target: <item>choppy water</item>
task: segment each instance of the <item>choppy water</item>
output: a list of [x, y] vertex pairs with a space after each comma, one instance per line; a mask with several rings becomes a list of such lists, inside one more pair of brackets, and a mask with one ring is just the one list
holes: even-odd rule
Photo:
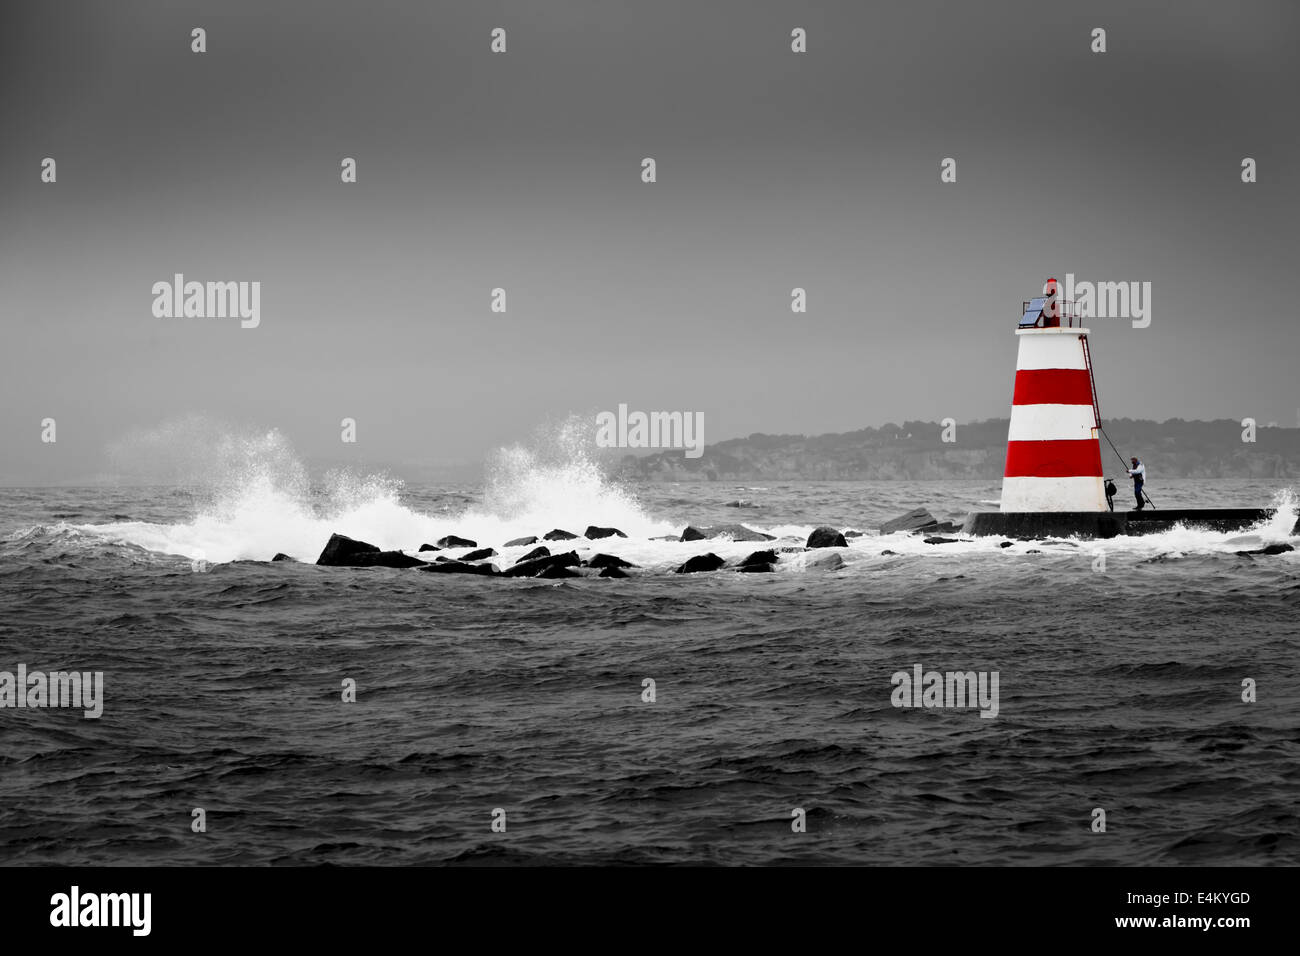
[[[262, 475], [202, 494], [171, 488], [0, 490], [0, 668], [103, 670], [107, 700], [99, 721], [61, 710], [0, 710], [0, 859], [7, 863], [306, 863], [577, 862], [952, 864], [1300, 863], [1299, 561], [1296, 554], [1240, 558], [1234, 551], [1291, 538], [1286, 518], [1244, 536], [1186, 530], [1107, 543], [1031, 542], [1000, 549], [998, 539], [937, 546], [904, 536], [856, 538], [840, 571], [811, 570], [793, 553], [770, 575], [667, 573], [691, 553], [742, 557], [758, 545], [648, 541], [685, 525], [738, 521], [793, 538], [822, 523], [867, 530], [919, 503], [945, 519], [997, 501], [998, 482], [647, 486], [625, 494], [585, 468], [556, 472], [520, 461], [483, 489], [354, 483], [307, 490]], [[311, 562], [333, 530], [396, 549], [457, 532], [497, 548], [510, 536], [614, 524], [631, 535], [590, 546], [627, 557], [646, 570], [629, 580], [532, 581], [264, 562], [279, 550]], [[893, 707], [891, 673], [924, 669], [1000, 672], [1000, 714]], [[1259, 481], [1152, 482], [1158, 505], [1265, 506], [1285, 489]], [[342, 679], [356, 679], [358, 702], [340, 702]], [[793, 807], [807, 810], [807, 833], [790, 831]], [[206, 809], [207, 833], [191, 833], [192, 808]], [[1258, 702], [1242, 703], [1242, 679], [1258, 681]], [[1094, 807], [1106, 809], [1107, 833], [1090, 831]], [[496, 807], [506, 809], [507, 832], [490, 831]], [[641, 701], [643, 678], [656, 681], [656, 702]]]

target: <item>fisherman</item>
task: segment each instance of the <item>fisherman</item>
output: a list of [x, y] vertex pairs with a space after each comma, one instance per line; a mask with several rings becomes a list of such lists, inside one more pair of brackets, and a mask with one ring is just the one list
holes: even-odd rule
[[1104, 490], [1109, 510], [1113, 512], [1114, 508], [1114, 503], [1113, 499], [1117, 492], [1117, 487], [1111, 478], [1107, 478], [1105, 482]]
[[1145, 477], [1145, 468], [1138, 458], [1132, 456], [1131, 460], [1132, 468], [1127, 469], [1128, 473], [1133, 479], [1137, 510], [1142, 510], [1144, 506], [1144, 495], [1143, 488]]

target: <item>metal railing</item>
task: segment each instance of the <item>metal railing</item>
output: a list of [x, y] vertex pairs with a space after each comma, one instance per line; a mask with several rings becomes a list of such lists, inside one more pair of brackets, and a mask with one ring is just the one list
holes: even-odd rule
[[[1083, 326], [1084, 316], [1077, 302], [1073, 300], [1057, 300], [1056, 304], [1062, 327], [1072, 328], [1076, 327], [1076, 319], [1079, 327]], [[1022, 300], [1022, 316], [1029, 307], [1031, 300]]]

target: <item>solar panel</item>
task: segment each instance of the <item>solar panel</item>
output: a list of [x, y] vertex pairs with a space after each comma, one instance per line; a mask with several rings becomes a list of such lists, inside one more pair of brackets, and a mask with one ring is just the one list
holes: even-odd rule
[[1048, 300], [1047, 296], [1033, 298], [1026, 304], [1024, 313], [1019, 324], [1022, 327], [1035, 326], [1037, 322], [1045, 304]]

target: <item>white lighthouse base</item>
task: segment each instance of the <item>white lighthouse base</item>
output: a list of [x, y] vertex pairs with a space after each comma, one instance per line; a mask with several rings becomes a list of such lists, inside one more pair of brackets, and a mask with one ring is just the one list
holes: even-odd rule
[[1004, 477], [1000, 507], [1001, 512], [1074, 512], [1107, 511], [1103, 477]]

